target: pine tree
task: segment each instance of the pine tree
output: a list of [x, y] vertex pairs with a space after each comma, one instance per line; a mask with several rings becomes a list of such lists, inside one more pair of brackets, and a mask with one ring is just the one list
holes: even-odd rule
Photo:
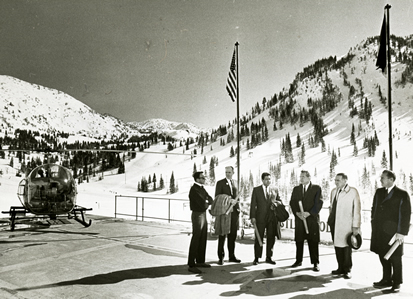
[[357, 146], [358, 145], [354, 144], [353, 151], [353, 156], [356, 157], [358, 156], [358, 151]]
[[366, 165], [364, 165], [363, 172], [361, 179], [362, 187], [365, 191], [366, 190], [371, 186], [370, 178], [370, 175], [367, 169]]
[[331, 155], [330, 168], [330, 179], [333, 179], [335, 176], [335, 167], [338, 163], [337, 161], [337, 157], [334, 151], [334, 148]]
[[163, 189], [165, 186], [164, 185], [164, 181], [162, 177], [162, 174], [160, 177], [159, 185], [159, 189]]
[[215, 164], [214, 157], [211, 157], [210, 164], [209, 172], [210, 184], [215, 184], [215, 170], [214, 172]]
[[381, 161], [381, 167], [385, 169], [387, 169], [388, 165], [388, 163], [385, 151], [383, 151], [383, 153]]
[[325, 142], [323, 138], [321, 138], [321, 152], [325, 152], [326, 151], [326, 147]]
[[235, 155], [234, 149], [233, 146], [231, 146], [230, 151], [230, 157], [234, 157]]
[[176, 192], [175, 184], [174, 173], [172, 172], [170, 180], [170, 193], [172, 194]]
[[356, 143], [354, 131], [354, 123], [352, 126], [352, 129], [350, 137], [350, 144], [353, 145]]
[[156, 178], [156, 174], [154, 173], [152, 178], [153, 186], [153, 191], [156, 191], [156, 185], [157, 179]]
[[299, 133], [297, 134], [296, 145], [298, 149], [301, 145], [301, 139]]
[[196, 164], [194, 161], [193, 172], [193, 173], [197, 172], [197, 169]]
[[203, 164], [207, 164], [207, 160], [205, 155], [203, 159]]

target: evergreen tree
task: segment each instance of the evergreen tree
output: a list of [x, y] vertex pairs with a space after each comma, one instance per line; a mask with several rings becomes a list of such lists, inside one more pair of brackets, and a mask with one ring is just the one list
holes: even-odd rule
[[157, 179], [156, 178], [156, 174], [154, 173], [152, 178], [153, 186], [153, 191], [156, 191], [156, 185]]
[[301, 147], [301, 139], [299, 133], [297, 135], [296, 144], [297, 148]]
[[354, 144], [353, 151], [353, 156], [356, 157], [358, 156], [358, 151], [357, 146], [358, 145]]
[[335, 167], [338, 163], [337, 161], [337, 157], [334, 151], [334, 148], [331, 155], [330, 168], [330, 179], [334, 179], [335, 175]]
[[234, 157], [235, 155], [234, 149], [233, 146], [231, 146], [230, 151], [230, 157]]
[[164, 181], [162, 177], [162, 175], [160, 176], [159, 185], [159, 189], [163, 190], [162, 189], [166, 186], [164, 186]]
[[205, 155], [203, 159], [203, 164], [207, 164], [207, 160]]
[[170, 180], [170, 185], [169, 190], [170, 188], [170, 194], [172, 194], [176, 192], [175, 184], [174, 173], [172, 172]]
[[388, 165], [388, 163], [385, 151], [383, 151], [383, 153], [381, 161], [381, 167], [385, 169], [387, 169]]
[[326, 151], [326, 147], [325, 142], [323, 138], [321, 138], [321, 152], [325, 152]]
[[361, 179], [362, 187], [365, 191], [366, 190], [371, 186], [370, 178], [370, 175], [367, 169], [366, 165], [364, 165], [363, 172]]
[[197, 169], [196, 164], [194, 161], [193, 172], [193, 173], [197, 172]]
[[215, 164], [214, 157], [211, 157], [210, 164], [209, 173], [210, 183], [211, 185], [215, 184], [215, 170], [214, 172]]
[[299, 166], [303, 166], [301, 165], [305, 164], [305, 147], [303, 142], [301, 145], [301, 153], [299, 155]]
[[353, 122], [352, 127], [352, 129], [350, 137], [350, 144], [353, 145], [356, 143], [354, 131], [355, 131], [354, 124]]

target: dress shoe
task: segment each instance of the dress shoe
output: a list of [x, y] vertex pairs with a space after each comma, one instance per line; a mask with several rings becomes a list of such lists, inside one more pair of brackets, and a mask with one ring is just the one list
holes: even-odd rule
[[218, 264], [219, 265], [223, 265], [224, 264], [223, 259], [219, 259]]
[[319, 266], [316, 264], [315, 263], [312, 270], [316, 272], [319, 272], [320, 270]]
[[241, 260], [234, 257], [235, 258], [231, 258], [230, 257], [229, 262], [240, 263], [241, 261]]
[[343, 274], [344, 279], [351, 279], [352, 278], [352, 274], [349, 272]]
[[253, 264], [254, 265], [258, 265], [258, 259], [254, 259]]
[[209, 268], [211, 267], [211, 265], [204, 263], [196, 263], [196, 267]]
[[302, 262], [297, 262], [297, 261], [292, 265], [290, 266], [293, 268], [303, 265], [302, 264]]
[[190, 272], [198, 274], [202, 273], [203, 272], [196, 267], [194, 266], [190, 267], [188, 269], [189, 273]]
[[400, 284], [393, 284], [393, 285], [390, 291], [393, 293], [397, 293], [400, 292]]
[[274, 265], [277, 263], [270, 258], [267, 258], [266, 260], [266, 264], [267, 263]]
[[335, 270], [334, 270], [330, 273], [335, 276], [339, 276], [345, 273], [341, 270], [339, 269]]
[[383, 280], [381, 280], [378, 282], [374, 282], [373, 285], [375, 287], [387, 287], [392, 286], [392, 282], [387, 280], [381, 279]]

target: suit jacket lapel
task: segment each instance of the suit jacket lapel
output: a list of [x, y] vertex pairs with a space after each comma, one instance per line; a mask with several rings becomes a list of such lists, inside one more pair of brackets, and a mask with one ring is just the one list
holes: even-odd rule
[[[388, 194], [387, 195], [383, 200], [382, 203], [383, 203], [388, 200], [390, 200], [392, 196], [394, 193], [396, 187], [393, 187], [390, 193]], [[383, 193], [385, 190], [386, 189], [383, 189]]]

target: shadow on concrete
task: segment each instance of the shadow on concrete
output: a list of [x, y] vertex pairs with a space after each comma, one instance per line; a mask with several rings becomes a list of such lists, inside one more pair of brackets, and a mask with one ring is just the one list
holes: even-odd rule
[[104, 285], [115, 284], [127, 280], [134, 280], [152, 278], [152, 279], [157, 278], [165, 277], [173, 275], [194, 275], [188, 271], [186, 265], [173, 265], [171, 266], [167, 266], [148, 268], [139, 268], [116, 271], [84, 277], [79, 279], [69, 280], [56, 283], [52, 284], [48, 284], [30, 287], [24, 287], [15, 289], [14, 291], [25, 291], [58, 287], [66, 286], [81, 285]]
[[28, 287], [19, 288], [7, 291], [14, 293], [21, 291], [27, 291], [77, 285], [109, 285], [128, 280], [151, 279], [161, 278], [175, 275], [181, 275], [188, 276], [188, 280], [182, 285], [191, 286], [206, 284], [231, 285], [240, 285], [239, 290], [221, 293], [220, 296], [225, 297], [233, 297], [245, 294], [259, 296], [265, 296], [284, 295], [288, 298], [302, 298], [318, 296], [322, 295], [326, 298], [371, 298], [385, 294], [386, 290], [367, 288], [353, 289], [349, 287], [325, 292], [319, 291], [315, 294], [306, 294], [294, 295], [294, 293], [324, 288], [334, 280], [339, 278], [335, 278], [330, 275], [322, 275], [316, 276], [305, 274], [291, 276], [292, 271], [282, 268], [273, 268], [253, 270], [248, 268], [251, 264], [241, 264], [218, 265], [207, 269], [202, 269], [203, 273], [195, 275], [189, 272], [186, 265], [175, 265], [147, 268], [139, 268], [116, 271], [89, 276], [78, 279], [63, 281], [57, 283]]

